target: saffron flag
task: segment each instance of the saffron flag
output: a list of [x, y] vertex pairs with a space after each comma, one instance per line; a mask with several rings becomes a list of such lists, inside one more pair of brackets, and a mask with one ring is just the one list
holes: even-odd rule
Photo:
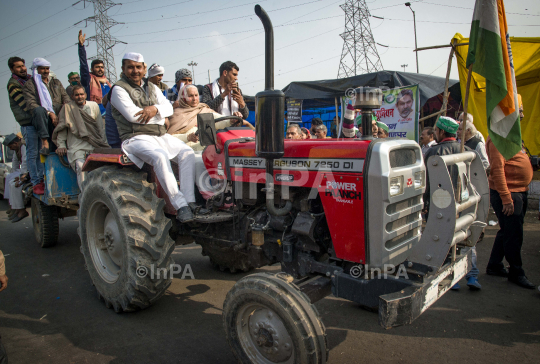
[[510, 41], [503, 0], [476, 0], [470, 35], [468, 56], [466, 64], [467, 68], [473, 63], [473, 71], [486, 79], [486, 110], [489, 135], [496, 147], [506, 160], [510, 159], [521, 150], [522, 146], [517, 90]]

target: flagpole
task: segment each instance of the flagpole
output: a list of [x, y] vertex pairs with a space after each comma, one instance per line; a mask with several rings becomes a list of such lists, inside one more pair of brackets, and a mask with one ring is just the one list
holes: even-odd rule
[[460, 152], [463, 153], [465, 144], [465, 139], [467, 123], [467, 115], [468, 103], [470, 87], [472, 72], [473, 64], [471, 64], [468, 69], [467, 79], [466, 86], [466, 91], [464, 105], [463, 120], [462, 124], [463, 123], [461, 135], [461, 141]]

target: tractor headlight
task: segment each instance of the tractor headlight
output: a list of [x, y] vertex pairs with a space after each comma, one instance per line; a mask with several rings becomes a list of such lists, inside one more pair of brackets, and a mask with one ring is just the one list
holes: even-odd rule
[[392, 177], [390, 180], [390, 185], [389, 192], [390, 196], [395, 196], [403, 193], [403, 184], [404, 178], [403, 176], [399, 176], [397, 177]]
[[414, 173], [414, 183], [415, 189], [419, 189], [425, 186], [425, 175], [424, 171], [419, 171]]

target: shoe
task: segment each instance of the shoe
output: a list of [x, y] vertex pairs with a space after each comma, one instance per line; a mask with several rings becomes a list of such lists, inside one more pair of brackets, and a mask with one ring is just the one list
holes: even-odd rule
[[11, 210], [8, 214], [8, 219], [10, 219], [15, 215], [18, 213], [14, 210]]
[[509, 274], [506, 268], [502, 268], [494, 269], [487, 268], [486, 270], [486, 274], [494, 276], [507, 277], [508, 277]]
[[196, 215], [206, 215], [210, 213], [211, 212], [210, 210], [196, 204], [197, 203], [192, 202], [190, 203], [188, 203], [188, 205], [193, 213]]
[[40, 183], [34, 186], [33, 187], [33, 193], [37, 195], [43, 195], [44, 193], [44, 189], [45, 187], [44, 182], [40, 182]]
[[45, 155], [46, 156], [50, 154], [50, 152], [49, 148], [43, 148], [42, 149], [41, 148], [39, 152], [41, 155]]
[[17, 214], [15, 218], [10, 221], [13, 223], [15, 223], [20, 221], [25, 218], [29, 216], [29, 213], [27, 212], [24, 213], [26, 214], [21, 217], [20, 218]]
[[7, 211], [6, 209], [6, 214], [11, 215], [12, 214], [14, 210], [10, 208], [9, 207]]
[[457, 283], [449, 289], [456, 291], [460, 289], [460, 287], [459, 283]]
[[513, 283], [521, 287], [529, 289], [534, 289], [536, 286], [529, 281], [526, 276], [522, 275], [523, 276], [512, 277], [508, 277], [508, 280]]
[[482, 287], [481, 286], [476, 277], [469, 277], [467, 280], [467, 285], [469, 288], [470, 289], [474, 291], [481, 290]]
[[8, 220], [11, 221], [17, 217], [19, 215], [16, 213], [13, 214], [8, 217]]
[[186, 206], [181, 208], [177, 211], [177, 215], [176, 217], [181, 223], [185, 223], [190, 222], [194, 220], [194, 217], [191, 208], [188, 206]]

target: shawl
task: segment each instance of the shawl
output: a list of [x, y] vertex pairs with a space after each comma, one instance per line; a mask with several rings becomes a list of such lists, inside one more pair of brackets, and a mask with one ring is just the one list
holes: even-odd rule
[[[235, 112], [239, 111], [239, 107], [237, 102], [232, 99], [232, 95], [227, 95], [224, 99], [223, 103], [219, 106], [217, 112], [223, 115], [229, 116], [234, 115]], [[219, 78], [213, 82], [211, 87], [212, 95], [214, 99], [220, 95], [222, 91], [222, 89], [218, 82]]]
[[[37, 89], [40, 102], [41, 106], [50, 112], [54, 112], [51, 97], [47, 87], [44, 83], [41, 76], [38, 72], [38, 67], [50, 67], [51, 65], [49, 62], [42, 58], [35, 58], [33, 62], [33, 78]], [[52, 75], [49, 75], [49, 82], [51, 82]]]
[[178, 100], [181, 107], [174, 109], [173, 115], [169, 117], [169, 122], [170, 124], [167, 133], [172, 135], [175, 134], [184, 134], [197, 125], [197, 115], [200, 113], [215, 113], [208, 105], [201, 103], [194, 107], [187, 104], [185, 97], [188, 87], [197, 87], [193, 85], [186, 85], [180, 91]]
[[58, 145], [57, 137], [59, 132], [65, 129], [68, 129], [78, 138], [88, 142], [96, 148], [110, 148], [106, 141], [104, 126], [98, 124], [98, 122], [85, 112], [81, 112], [81, 110], [75, 101], [71, 101], [70, 103], [64, 105], [59, 115], [59, 123], [55, 128], [52, 137], [53, 142]]
[[106, 82], [110, 88], [112, 86], [111, 85], [109, 81], [104, 77], [98, 77], [92, 74], [90, 74], [90, 78], [89, 91], [90, 92], [89, 99], [91, 101], [97, 102], [99, 104], [103, 103], [102, 102], [102, 96], [103, 98], [101, 84], [100, 80], [105, 80], [105, 84]]

